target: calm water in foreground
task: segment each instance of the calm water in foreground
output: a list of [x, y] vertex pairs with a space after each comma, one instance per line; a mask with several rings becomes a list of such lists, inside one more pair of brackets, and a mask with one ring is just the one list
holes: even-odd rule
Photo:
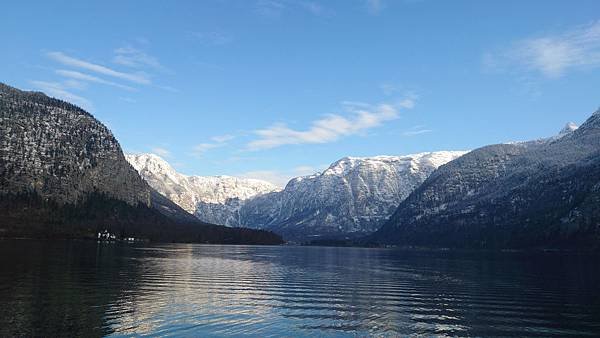
[[20, 240], [0, 241], [0, 335], [40, 336], [107, 335], [214, 336], [329, 336], [360, 335], [392, 336], [418, 333], [429, 335], [595, 336], [600, 335], [600, 264], [597, 257], [551, 254], [474, 254], [439, 252], [415, 252], [387, 249], [186, 245], [140, 245], [100, 244], [85, 241], [55, 242]]

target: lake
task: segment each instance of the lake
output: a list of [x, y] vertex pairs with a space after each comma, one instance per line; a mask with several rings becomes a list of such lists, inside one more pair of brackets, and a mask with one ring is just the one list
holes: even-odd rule
[[460, 336], [600, 336], [600, 265], [598, 257], [555, 253], [469, 253], [383, 249], [276, 246], [228, 246], [185, 244], [113, 244], [88, 241], [65, 241], [1, 240], [0, 245], [0, 336], [89, 336], [112, 335], [209, 336], [391, 336], [411, 334]]

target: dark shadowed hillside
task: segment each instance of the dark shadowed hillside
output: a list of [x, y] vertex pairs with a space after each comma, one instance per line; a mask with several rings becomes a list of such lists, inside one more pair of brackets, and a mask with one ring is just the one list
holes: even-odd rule
[[441, 167], [401, 204], [393, 216], [372, 238], [380, 243], [408, 245], [485, 248], [516, 248], [549, 247], [581, 249], [598, 248], [600, 241], [600, 111], [595, 113], [578, 129], [549, 139], [522, 143], [493, 145], [478, 149]]
[[62, 238], [81, 237], [92, 237], [99, 229], [109, 229], [119, 234], [163, 241], [190, 241], [220, 243], [281, 243], [279, 237], [269, 232], [225, 227], [203, 223], [149, 187], [125, 159], [119, 144], [110, 131], [90, 114], [69, 103], [48, 97], [41, 93], [21, 91], [0, 83], [0, 237], [18, 236]]

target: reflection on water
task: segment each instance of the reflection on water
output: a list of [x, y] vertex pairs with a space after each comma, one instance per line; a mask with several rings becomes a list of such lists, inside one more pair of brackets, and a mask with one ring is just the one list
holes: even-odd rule
[[55, 336], [135, 335], [140, 334], [198, 336], [249, 335], [253, 336], [392, 335], [415, 333], [445, 335], [579, 336], [600, 334], [600, 274], [597, 257], [551, 254], [498, 254], [492, 255], [440, 252], [415, 252], [386, 249], [294, 247], [218, 246], [184, 244], [136, 246], [87, 242], [16, 241], [0, 241], [0, 303], [0, 335]]

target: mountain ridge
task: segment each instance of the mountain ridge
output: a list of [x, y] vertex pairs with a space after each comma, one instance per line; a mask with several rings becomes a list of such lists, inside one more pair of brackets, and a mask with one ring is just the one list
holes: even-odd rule
[[[219, 199], [205, 196], [199, 191], [195, 200], [190, 199], [195, 205], [195, 214], [199, 219], [215, 223], [278, 231], [288, 235], [288, 239], [302, 241], [317, 237], [333, 237], [358, 236], [375, 231], [378, 224], [386, 219], [401, 200], [431, 173], [436, 167], [466, 153], [462, 151], [442, 151], [399, 156], [384, 155], [369, 157], [344, 157], [334, 162], [324, 171], [309, 175], [292, 178], [284, 189], [265, 189], [246, 196], [235, 195], [223, 196]], [[181, 187], [180, 183], [194, 177], [205, 183], [206, 177], [180, 175], [163, 159], [156, 155], [126, 155], [129, 161], [152, 186], [167, 196], [173, 196], [171, 192], [186, 191], [185, 181]], [[323, 225], [319, 230], [313, 226], [318, 223]], [[309, 227], [303, 228], [302, 223], [310, 223]], [[181, 205], [176, 195], [174, 201]], [[169, 180], [175, 183], [170, 186]]]
[[197, 216], [200, 220], [210, 223], [232, 226], [238, 226], [240, 222], [235, 219], [236, 213], [243, 201], [257, 195], [275, 191], [279, 188], [268, 182], [255, 179], [240, 178], [226, 175], [212, 176], [185, 175], [178, 172], [165, 160], [156, 154], [126, 154], [126, 158], [144, 179], [153, 187], [187, 211]]
[[482, 147], [442, 167], [434, 173], [402, 203], [382, 228], [370, 238], [376, 241], [387, 244], [484, 248], [520, 248], [540, 246], [598, 246], [598, 220], [600, 216], [592, 207], [600, 198], [600, 116], [596, 111], [580, 127], [556, 138], [550, 138], [542, 142], [531, 142], [520, 144], [499, 144]]
[[282, 191], [258, 196], [248, 201], [240, 210], [241, 218], [247, 222], [242, 225], [275, 231], [290, 240], [302, 242], [325, 238], [354, 238], [373, 232], [392, 213], [396, 206], [434, 170], [440, 165], [464, 155], [465, 151], [440, 151], [398, 156], [384, 155], [369, 157], [345, 157], [333, 163], [324, 171], [316, 174], [291, 179]]
[[94, 238], [97, 231], [103, 229], [158, 241], [190, 241], [232, 243], [280, 243], [281, 239], [272, 233], [251, 231], [247, 229], [233, 229], [201, 222], [151, 188], [127, 161], [118, 142], [109, 129], [89, 113], [74, 105], [39, 93], [22, 91], [4, 84], [0, 84], [0, 236], [17, 237], [21, 236], [51, 238]]

